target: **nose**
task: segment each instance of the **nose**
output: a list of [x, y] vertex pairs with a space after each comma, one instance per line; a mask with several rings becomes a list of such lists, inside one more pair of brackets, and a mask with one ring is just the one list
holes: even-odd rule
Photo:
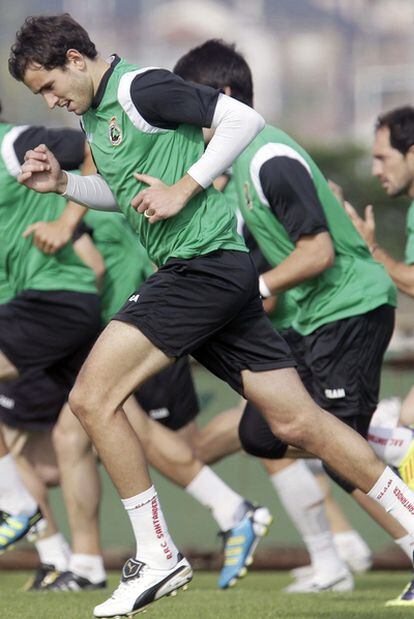
[[374, 159], [372, 163], [372, 167], [371, 172], [374, 177], [378, 177], [381, 176], [382, 172], [382, 163], [376, 159]]
[[59, 98], [51, 93], [47, 93], [43, 95], [49, 109], [52, 109], [57, 105]]

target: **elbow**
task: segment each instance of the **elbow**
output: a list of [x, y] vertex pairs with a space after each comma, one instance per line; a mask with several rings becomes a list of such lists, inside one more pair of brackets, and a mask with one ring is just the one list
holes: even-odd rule
[[264, 118], [254, 110], [251, 111], [254, 115], [254, 119], [252, 119], [251, 128], [252, 126], [252, 132], [254, 136], [254, 137], [260, 133], [262, 131], [266, 124]]
[[333, 266], [335, 261], [335, 253], [333, 245], [331, 244], [330, 248], [327, 249], [323, 258], [324, 264], [323, 270], [327, 269]]
[[322, 251], [318, 252], [318, 254], [314, 255], [314, 271], [313, 275], [316, 276], [320, 274], [334, 265], [335, 257], [335, 253], [332, 244], [331, 247], [327, 247]]

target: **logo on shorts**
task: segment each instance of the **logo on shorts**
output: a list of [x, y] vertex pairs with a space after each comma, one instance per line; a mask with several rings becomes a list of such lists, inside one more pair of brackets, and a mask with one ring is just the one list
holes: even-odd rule
[[337, 399], [344, 398], [346, 394], [345, 389], [343, 388], [339, 388], [335, 389], [325, 389], [324, 393], [327, 398], [332, 399]]
[[165, 407], [154, 409], [153, 409], [149, 411], [149, 415], [152, 419], [157, 420], [164, 419], [168, 417], [169, 417], [170, 413], [169, 409]]
[[131, 295], [128, 300], [130, 301], [137, 302], [139, 298], [140, 295], [138, 294], [133, 294], [135, 295]]
[[15, 400], [4, 395], [5, 394], [0, 394], [0, 406], [2, 406], [2, 407], [10, 410], [14, 408], [15, 406]]
[[110, 119], [109, 124], [109, 137], [112, 145], [114, 146], [119, 145], [122, 141], [122, 131], [119, 125], [118, 124], [115, 116], [114, 116]]

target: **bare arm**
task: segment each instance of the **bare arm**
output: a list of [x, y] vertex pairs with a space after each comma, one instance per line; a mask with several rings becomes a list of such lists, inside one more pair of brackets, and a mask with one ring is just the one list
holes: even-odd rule
[[331, 266], [334, 261], [334, 251], [331, 238], [328, 232], [322, 232], [318, 234], [300, 237], [293, 252], [282, 262], [277, 266], [261, 276], [271, 294], [276, 294], [294, 287], [304, 281], [315, 277]]
[[403, 292], [414, 297], [414, 265], [409, 265], [401, 261], [396, 260], [376, 243], [376, 228], [374, 212], [372, 205], [368, 205], [365, 210], [365, 218], [360, 217], [355, 208], [347, 202], [345, 202], [345, 209], [356, 229], [359, 233], [366, 243], [374, 259], [383, 264], [388, 273], [398, 288]]
[[106, 268], [104, 260], [101, 254], [92, 241], [89, 234], [83, 234], [74, 242], [73, 247], [78, 256], [95, 274], [96, 282], [98, 290], [102, 289], [103, 280]]

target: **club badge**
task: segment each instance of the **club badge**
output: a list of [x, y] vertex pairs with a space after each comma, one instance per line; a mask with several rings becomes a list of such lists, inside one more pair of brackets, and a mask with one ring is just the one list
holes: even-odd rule
[[122, 131], [119, 125], [118, 124], [115, 116], [114, 116], [110, 119], [109, 124], [109, 138], [112, 145], [115, 146], [119, 145], [122, 141]]

